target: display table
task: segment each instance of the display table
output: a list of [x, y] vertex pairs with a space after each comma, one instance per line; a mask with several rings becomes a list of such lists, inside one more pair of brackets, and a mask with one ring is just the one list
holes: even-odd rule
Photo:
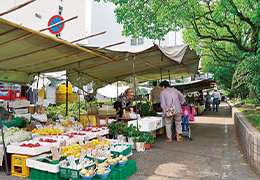
[[114, 119], [118, 120], [119, 115], [103, 115], [97, 114], [99, 115], [94, 115], [96, 116], [96, 120], [97, 126], [100, 126], [100, 119], [105, 119], [106, 121], [106, 128], [108, 125], [108, 119], [112, 118], [116, 118]]

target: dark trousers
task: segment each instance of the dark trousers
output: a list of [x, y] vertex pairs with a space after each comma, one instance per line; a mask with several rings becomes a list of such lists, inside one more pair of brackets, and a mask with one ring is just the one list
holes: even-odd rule
[[157, 112], [157, 108], [160, 107], [160, 103], [157, 103], [153, 104], [153, 109], [156, 113]]

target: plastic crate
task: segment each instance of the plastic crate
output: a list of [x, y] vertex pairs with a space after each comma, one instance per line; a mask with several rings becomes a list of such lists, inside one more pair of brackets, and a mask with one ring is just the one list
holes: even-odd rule
[[[2, 122], [3, 126], [11, 127], [12, 126], [17, 127], [21, 126], [23, 119], [24, 118], [12, 118], [12, 122], [11, 120], [9, 123], [8, 118], [4, 118], [3, 120], [2, 118]], [[1, 123], [0, 126], [1, 128]]]
[[29, 167], [26, 166], [26, 159], [30, 158], [30, 156], [25, 155], [13, 154], [11, 157], [11, 175], [21, 177], [29, 177], [30, 175]]
[[[81, 169], [77, 170], [78, 169], [72, 169], [64, 167], [59, 167], [60, 169], [60, 177], [67, 179], [70, 179], [77, 180], [81, 179], [80, 173]], [[90, 169], [90, 168], [95, 166], [95, 164], [93, 164], [93, 165], [85, 167], [86, 169]]]
[[117, 180], [125, 180], [135, 173], [137, 171], [136, 162], [133, 160], [128, 160], [125, 166], [119, 167], [121, 166], [114, 166], [116, 167], [112, 169], [115, 171], [118, 171]]
[[[56, 89], [56, 93], [65, 93], [66, 95], [66, 85], [58, 85], [60, 86]], [[68, 85], [68, 93], [71, 94], [72, 92], [72, 85]]]
[[[66, 102], [66, 93], [56, 93], [56, 103], [59, 103]], [[68, 102], [72, 102], [71, 101], [72, 94], [68, 94]]]
[[128, 146], [128, 148], [127, 148], [121, 152], [113, 151], [110, 152], [116, 156], [122, 155], [125, 156], [131, 152], [132, 145], [125, 145], [117, 144], [114, 146]]
[[[108, 177], [102, 180], [118, 180], [118, 171], [116, 171], [112, 169], [110, 172]], [[94, 177], [92, 180], [100, 180], [100, 179], [97, 175], [95, 176]]]
[[43, 171], [32, 168], [31, 169], [30, 176], [29, 178], [33, 180], [66, 180], [63, 178], [61, 178], [59, 173], [52, 173], [47, 171]]
[[[80, 122], [84, 125], [82, 126], [87, 126], [88, 123], [93, 123], [93, 126], [96, 126], [96, 116], [92, 115], [88, 115], [89, 116], [87, 117], [88, 116], [85, 114], [81, 114], [80, 117]], [[88, 118], [89, 117], [89, 120], [88, 122]]]
[[72, 93], [71, 100], [71, 102], [78, 102], [79, 100], [78, 93]]

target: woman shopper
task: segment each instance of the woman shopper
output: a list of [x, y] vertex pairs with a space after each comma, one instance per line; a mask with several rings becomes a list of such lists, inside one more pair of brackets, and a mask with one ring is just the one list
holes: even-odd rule
[[[166, 126], [166, 131], [167, 139], [164, 140], [167, 142], [171, 142], [172, 140], [172, 132], [171, 127], [173, 119], [175, 122], [175, 127], [177, 139], [178, 142], [183, 140], [183, 138], [181, 136], [182, 132], [182, 128], [181, 124], [182, 120], [181, 116], [182, 112], [181, 105], [184, 104], [185, 100], [185, 99], [181, 92], [174, 88], [170, 88], [169, 86], [169, 82], [167, 81], [162, 81], [160, 84], [160, 85], [162, 89], [161, 93], [160, 93], [161, 107], [163, 110], [163, 117], [165, 118]], [[176, 114], [175, 114], [172, 116], [166, 117], [165, 115], [165, 111], [167, 107], [171, 107], [173, 105], [175, 106]]]

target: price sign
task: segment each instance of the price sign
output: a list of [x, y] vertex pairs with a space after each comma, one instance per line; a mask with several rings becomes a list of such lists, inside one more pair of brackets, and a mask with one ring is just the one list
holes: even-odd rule
[[39, 130], [44, 128], [43, 127], [41, 124], [36, 124], [36, 128]]
[[87, 156], [91, 156], [91, 149], [87, 149]]
[[72, 155], [68, 157], [68, 159], [70, 166], [72, 166], [76, 165], [74, 157], [74, 155]]
[[69, 127], [65, 127], [65, 131], [68, 132], [69, 131]]
[[79, 163], [80, 163], [84, 160], [85, 154], [85, 150], [83, 149], [81, 149], [81, 155], [80, 153]]
[[100, 136], [101, 135], [97, 135], [98, 142], [99, 141], [101, 141]]
[[79, 145], [83, 146], [84, 144], [82, 140], [79, 140]]
[[62, 161], [61, 160], [59, 164], [60, 166], [61, 167], [66, 167], [67, 166], [67, 162], [69, 161], [63, 160]]
[[97, 145], [96, 148], [97, 149], [101, 149], [101, 145]]
[[79, 128], [81, 130], [84, 128], [83, 125], [80, 125]]
[[89, 142], [89, 137], [88, 136], [84, 136], [85, 145], [88, 140]]
[[108, 149], [107, 145], [105, 143], [104, 148], [104, 149]]
[[93, 155], [96, 166], [98, 167], [98, 161], [96, 155]]
[[118, 136], [119, 143], [122, 143], [123, 141], [123, 136], [121, 135]]
[[78, 125], [74, 125], [74, 127], [75, 131], [79, 131], [79, 126]]
[[93, 157], [95, 155], [97, 155], [97, 149], [93, 149], [92, 152]]
[[114, 143], [112, 141], [110, 144], [111, 149], [112, 148], [114, 148]]
[[60, 147], [66, 146], [66, 140], [64, 139], [65, 140], [60, 140]]
[[32, 133], [33, 140], [34, 139], [35, 139], [39, 138], [39, 134], [37, 133]]
[[59, 160], [60, 156], [59, 155], [58, 148], [53, 146], [51, 147], [50, 147], [53, 158], [53, 160]]
[[75, 118], [73, 117], [69, 117], [68, 119], [73, 122], [75, 122]]
[[10, 144], [13, 145], [18, 145], [19, 142], [18, 141], [17, 137], [13, 136], [11, 137], [9, 137]]
[[106, 141], [106, 137], [102, 137], [101, 140], [101, 141], [105, 142]]

